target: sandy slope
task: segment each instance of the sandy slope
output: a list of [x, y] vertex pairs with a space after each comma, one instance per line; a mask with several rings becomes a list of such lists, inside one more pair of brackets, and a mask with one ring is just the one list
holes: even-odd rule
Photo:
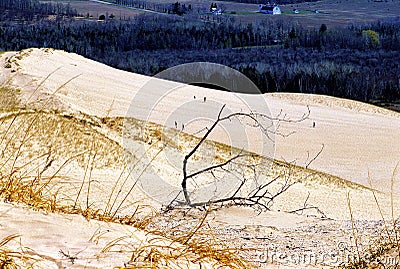
[[[298, 119], [311, 108], [309, 118], [299, 123], [282, 122], [279, 130], [284, 133], [295, 132], [287, 137], [277, 136], [274, 152], [265, 151], [263, 138], [250, 126], [227, 125], [217, 131], [211, 138], [215, 140], [253, 151], [273, 155], [278, 159], [306, 166], [324, 144], [324, 149], [319, 157], [308, 166], [313, 169], [329, 173], [358, 183], [367, 184], [368, 170], [376, 188], [388, 191], [393, 170], [400, 159], [400, 115], [393, 112], [357, 102], [329, 97], [297, 94], [269, 94], [261, 96], [228, 93], [158, 80], [152, 80], [153, 92], [143, 86], [149, 81], [148, 77], [117, 70], [79, 56], [61, 51], [32, 49], [17, 53], [11, 52], [2, 55], [1, 75], [3, 81], [20, 88], [23, 100], [33, 106], [57, 109], [81, 117], [80, 112], [97, 117], [112, 116], [129, 116], [171, 127], [163, 130], [175, 147], [164, 151], [171, 155], [154, 158], [154, 169], [141, 176], [151, 179], [158, 174], [172, 180], [181, 179], [179, 151], [186, 151], [192, 144], [179, 135], [183, 123], [187, 133], [196, 133], [215, 118], [224, 103], [232, 111], [255, 111], [267, 113], [267, 105], [272, 115], [287, 114], [290, 119]], [[338, 183], [342, 181], [329, 176], [321, 176], [310, 170], [295, 169], [291, 176], [302, 183], [295, 184], [284, 196], [275, 201], [273, 210], [290, 211], [301, 207], [308, 196], [307, 205], [318, 206], [333, 221], [320, 223], [321, 213], [311, 209], [300, 216], [278, 212], [265, 212], [259, 215], [252, 210], [237, 208], [219, 210], [209, 218], [210, 224], [218, 232], [232, 231], [225, 240], [235, 240], [238, 246], [247, 242], [256, 246], [265, 246], [256, 235], [264, 233], [273, 234], [277, 231], [276, 242], [282, 249], [286, 248], [286, 239], [294, 240], [293, 244], [308, 247], [307, 243], [318, 242], [332, 249], [337, 242], [350, 240], [351, 226], [334, 221], [350, 219], [347, 202], [347, 192], [351, 193], [352, 207], [356, 219], [372, 221], [381, 217], [371, 192], [367, 189]], [[128, 259], [126, 255], [112, 255], [93, 260], [84, 259], [99, 252], [106, 243], [127, 231], [144, 240], [148, 240], [141, 232], [127, 227], [85, 220], [77, 216], [46, 215], [10, 205], [1, 204], [0, 238], [16, 232], [22, 235], [23, 245], [39, 252], [51, 263], [74, 266], [60, 256], [59, 248], [77, 254], [82, 248], [77, 261], [78, 267], [85, 265], [104, 267], [121, 264]], [[109, 166], [93, 169], [93, 198], [95, 203], [102, 204], [112, 188], [115, 180], [123, 171], [118, 150], [105, 143], [99, 147], [110, 155], [104, 157]], [[61, 175], [69, 189], [78, 190], [85, 168], [73, 162]], [[88, 144], [84, 138], [89, 131], [84, 127], [65, 121], [65, 133], [70, 134], [69, 140]], [[155, 135], [157, 130], [153, 130], [153, 134], [139, 141], [133, 140], [133, 146], [145, 148], [152, 154], [162, 146]], [[98, 246], [89, 240], [98, 227], [113, 230]], [[377, 194], [385, 216], [390, 216], [390, 197], [384, 194]], [[105, 128], [100, 124], [96, 129], [121, 144], [126, 138]], [[144, 195], [135, 191], [135, 196], [129, 198], [133, 202], [138, 198], [141, 203], [157, 205]], [[48, 143], [62, 147], [63, 137], [52, 140]], [[400, 200], [395, 196], [395, 215], [399, 215]], [[178, 217], [173, 222], [185, 221], [185, 217]], [[316, 244], [310, 249], [320, 251], [320, 246]], [[367, 225], [362, 221], [361, 234]], [[95, 140], [101, 142], [108, 139], [102, 137]], [[29, 222], [20, 221], [29, 215]], [[36, 228], [42, 231], [37, 233], [31, 231]], [[37, 237], [45, 231], [47, 236]], [[330, 225], [335, 228], [325, 232]], [[57, 237], [57, 244], [50, 243]], [[139, 131], [145, 126], [137, 126]], [[165, 220], [160, 220], [160, 228]], [[68, 230], [71, 225], [76, 228]], [[175, 157], [179, 162], [174, 163]]]
[[[18, 205], [0, 203], [0, 239], [13, 234], [21, 236], [6, 246], [14, 250], [21, 250], [26, 256], [39, 261], [34, 263], [34, 268], [123, 268], [127, 266], [151, 266], [151, 263], [143, 264], [130, 263], [132, 249], [148, 245], [170, 245], [179, 248], [179, 244], [167, 240], [159, 236], [152, 236], [145, 232], [129, 226], [92, 220], [88, 221], [81, 216], [38, 212]], [[165, 268], [202, 268], [199, 264], [193, 264], [183, 259], [177, 262], [172, 262]], [[31, 261], [26, 264], [21, 263], [21, 268], [26, 268]], [[109, 247], [110, 243], [116, 241], [115, 246]], [[207, 268], [207, 264], [202, 263], [203, 268]]]
[[[215, 119], [221, 107], [226, 104], [229, 111], [253, 111], [275, 115], [286, 115], [290, 119], [299, 119], [310, 109], [309, 118], [299, 123], [281, 122], [279, 128], [280, 132], [285, 134], [294, 133], [289, 136], [275, 136], [275, 149], [269, 150], [270, 142], [251, 127], [234, 122], [226, 124], [212, 135], [211, 139], [259, 153], [269, 155], [288, 162], [293, 162], [301, 166], [306, 166], [324, 144], [324, 149], [318, 158], [310, 164], [309, 168], [328, 173], [368, 186], [368, 172], [375, 188], [388, 191], [394, 168], [400, 160], [400, 115], [396, 113], [358, 102], [329, 97], [298, 94], [279, 94], [257, 95], [236, 94], [183, 85], [117, 70], [74, 54], [48, 49], [31, 49], [16, 53], [5, 53], [2, 57], [12, 68], [2, 68], [3, 79], [22, 89], [21, 94], [27, 102], [37, 106], [61, 108], [73, 113], [82, 112], [88, 115], [99, 116], [131, 116], [181, 130], [184, 123], [186, 132], [196, 134]], [[175, 157], [164, 159], [163, 163], [175, 166], [172, 170], [167, 169], [168, 165], [161, 165], [167, 170], [166, 175], [171, 178], [179, 178], [180, 163], [174, 163]], [[327, 196], [321, 193], [320, 198]], [[394, 190], [400, 190], [396, 185]], [[203, 97], [208, 98], [205, 103]]]
[[[58, 51], [36, 49], [17, 54], [12, 67], [18, 71], [13, 74], [13, 84], [24, 89], [23, 93], [29, 97], [39, 83], [49, 76], [36, 93], [40, 99], [53, 93], [64, 106], [76, 111], [81, 111], [90, 115], [105, 116], [125, 116], [130, 114], [140, 119], [149, 119], [154, 122], [171, 127], [177, 122], [179, 129], [183, 123], [187, 132], [195, 132], [203, 128], [204, 124], [215, 118], [224, 103], [233, 111], [250, 109], [264, 113], [268, 112], [265, 107], [267, 103], [272, 115], [277, 115], [281, 109], [292, 119], [298, 118], [306, 112], [309, 105], [311, 113], [309, 119], [299, 124], [280, 124], [281, 131], [296, 132], [287, 138], [276, 136], [275, 158], [305, 166], [324, 144], [322, 155], [308, 167], [367, 185], [368, 171], [375, 187], [386, 190], [393, 171], [400, 158], [400, 118], [399, 114], [365, 104], [330, 97], [296, 94], [269, 94], [257, 97], [240, 94], [234, 94], [194, 87], [183, 87], [163, 81], [151, 80], [155, 85], [150, 93], [145, 86], [150, 78], [144, 76], [117, 70], [74, 54]], [[222, 131], [211, 138], [221, 142], [230, 143], [240, 148], [243, 142], [242, 128], [231, 128], [227, 134]], [[246, 140], [250, 141], [248, 148], [253, 151], [258, 151], [263, 144], [259, 136], [246, 129], [250, 134]], [[16, 53], [3, 54], [3, 59], [10, 57]], [[56, 89], [72, 78], [74, 78], [59, 90]], [[206, 103], [201, 101], [204, 96], [208, 98]], [[313, 121], [317, 126], [312, 129]]]

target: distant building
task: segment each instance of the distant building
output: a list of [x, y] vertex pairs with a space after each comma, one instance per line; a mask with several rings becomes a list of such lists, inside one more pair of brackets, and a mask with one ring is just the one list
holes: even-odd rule
[[268, 14], [272, 14], [276, 15], [277, 14], [281, 14], [281, 9], [279, 7], [275, 5], [268, 4], [266, 5], [259, 5], [259, 12], [261, 13]]
[[214, 15], [221, 15], [222, 13], [222, 9], [217, 7], [217, 3], [212, 3], [210, 8], [210, 12]]
[[221, 8], [212, 8], [212, 14], [217, 15], [221, 15], [222, 13], [222, 12]]

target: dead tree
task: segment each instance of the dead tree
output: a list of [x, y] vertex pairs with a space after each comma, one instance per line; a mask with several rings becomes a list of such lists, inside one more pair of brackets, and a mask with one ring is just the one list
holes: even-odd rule
[[[256, 154], [241, 150], [227, 160], [218, 164], [208, 166], [192, 173], [188, 173], [187, 165], [190, 158], [196, 153], [216, 127], [223, 122], [235, 118], [239, 120], [248, 119], [251, 126], [258, 128], [264, 136], [272, 141], [272, 135], [288, 136], [289, 134], [280, 133], [275, 127], [283, 122], [290, 123], [294, 123], [303, 121], [307, 119], [310, 113], [308, 106], [307, 111], [298, 119], [291, 119], [281, 112], [277, 116], [273, 117], [265, 114], [253, 112], [237, 112], [222, 116], [226, 105], [223, 105], [216, 119], [210, 127], [205, 128], [206, 132], [190, 152], [184, 156], [183, 163], [183, 178], [181, 183], [182, 191], [185, 201], [180, 203], [191, 207], [202, 206], [209, 204], [215, 204], [232, 203], [236, 205], [258, 206], [263, 209], [268, 210], [276, 197], [285, 192], [293, 183], [290, 182], [290, 167], [285, 173], [280, 174], [261, 184], [257, 185], [251, 190], [244, 195], [241, 194], [245, 186], [251, 179], [247, 178], [245, 173], [241, 173], [240, 183], [231, 195], [221, 198], [212, 199], [205, 202], [192, 202], [187, 186], [188, 181], [202, 174], [211, 173], [215, 178], [214, 171], [219, 169], [225, 172], [233, 174], [231, 165], [235, 165], [247, 169], [256, 169], [259, 164], [249, 163], [248, 159], [257, 158]], [[273, 191], [270, 190], [271, 185], [277, 182], [278, 179], [284, 180], [282, 185]], [[254, 171], [254, 179], [256, 180], [256, 174]], [[266, 125], [265, 120], [268, 122]]]

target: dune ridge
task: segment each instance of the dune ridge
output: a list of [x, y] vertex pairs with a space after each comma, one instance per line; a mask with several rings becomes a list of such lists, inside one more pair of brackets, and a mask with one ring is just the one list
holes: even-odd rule
[[[265, 103], [273, 116], [283, 112], [292, 118], [298, 118], [310, 109], [310, 115], [305, 121], [281, 123], [280, 130], [293, 134], [289, 136], [275, 136], [274, 156], [261, 156], [271, 167], [266, 173], [270, 175], [278, 174], [286, 169], [294, 185], [274, 202], [270, 212], [259, 212], [245, 208], [222, 208], [207, 216], [208, 225], [225, 240], [233, 240], [237, 246], [249, 241], [250, 247], [267, 246], [259, 239], [268, 234], [276, 234], [278, 249], [286, 249], [284, 238], [289, 234], [302, 251], [307, 238], [320, 240], [328, 250], [335, 248], [335, 244], [348, 239], [352, 232], [347, 197], [350, 192], [353, 217], [360, 222], [360, 230], [373, 237], [382, 226], [381, 217], [374, 198], [374, 191], [385, 217], [391, 218], [389, 187], [392, 179], [397, 184], [399, 175], [392, 176], [393, 170], [400, 159], [400, 118], [398, 113], [357, 102], [330, 97], [296, 94], [269, 94], [254, 96], [224, 92], [191, 86], [179, 85], [177, 92], [170, 92], [163, 100], [163, 105], [155, 108], [155, 112], [149, 116], [147, 99], [136, 95], [151, 78], [114, 69], [74, 54], [48, 49], [29, 49], [19, 52], [8, 52], [1, 55], [1, 76], [3, 84], [0, 133], [8, 151], [3, 158], [2, 174], [17, 166], [25, 167], [25, 163], [44, 153], [43, 157], [28, 163], [25, 177], [34, 178], [42, 168], [42, 175], [51, 178], [56, 171], [57, 176], [50, 186], [49, 194], [60, 193], [60, 203], [71, 203], [83, 185], [82, 196], [75, 199], [82, 205], [88, 204], [100, 210], [113, 210], [104, 198], [112, 197], [117, 205], [122, 201], [127, 202], [118, 213], [131, 213], [136, 205], [153, 207], [159, 210], [163, 206], [139, 188], [127, 193], [128, 187], [134, 185], [135, 178], [125, 171], [124, 163], [130, 158], [137, 161], [137, 177], [151, 178], [158, 174], [178, 184], [182, 177], [180, 163], [171, 163], [167, 157], [151, 155], [163, 150], [172, 156], [178, 156], [192, 147], [199, 135], [198, 131], [212, 120], [187, 123], [185, 116], [209, 110], [215, 104], [244, 109], [246, 104], [254, 104], [253, 110], [263, 111]], [[126, 235], [142, 238], [128, 244], [151, 244], [152, 236], [123, 225], [91, 220], [83, 221], [81, 217], [29, 211], [16, 205], [1, 203], [2, 235], [20, 233], [25, 246], [33, 249], [45, 259], [38, 267], [61, 264], [70, 268], [87, 265], [96, 268], [111, 267], [129, 261], [130, 251], [117, 257], [112, 254], [92, 260], [105, 246], [91, 241], [88, 235], [107, 230], [107, 240]], [[183, 210], [170, 215], [155, 215], [152, 228], [163, 231], [164, 237], [158, 239], [165, 243], [175, 235], [171, 225], [180, 225], [189, 232], [203, 216], [201, 212], [187, 213]], [[208, 141], [198, 158], [206, 162], [212, 162], [214, 158], [225, 158], [232, 148], [241, 149], [234, 139], [228, 147], [225, 133], [219, 132]], [[128, 157], [124, 151], [124, 128], [127, 120], [132, 121], [131, 138], [134, 148], [144, 148], [152, 159], [151, 170], [141, 156], [134, 153]], [[29, 142], [15, 164], [9, 162], [7, 154], [18, 152], [20, 140], [25, 130], [29, 130]], [[63, 218], [69, 219], [80, 233], [61, 235]], [[187, 268], [201, 268], [196, 264], [183, 258], [175, 264]], [[30, 218], [20, 230], [14, 216], [22, 219], [28, 213]], [[60, 252], [59, 248], [77, 255], [76, 264]], [[394, 198], [395, 215], [399, 214], [400, 200], [396, 192]], [[66, 243], [51, 245], [51, 239], [63, 237]], [[321, 149], [321, 145], [325, 145], [321, 155], [312, 162], [312, 157]], [[215, 261], [207, 260], [201, 266], [211, 268]], [[248, 139], [256, 146], [259, 141], [250, 133]], [[127, 185], [115, 185], [118, 178], [124, 178]], [[162, 87], [159, 93], [146, 93], [149, 99], [162, 93]], [[65, 159], [84, 153], [65, 165]], [[318, 227], [314, 236], [307, 233], [313, 227]], [[169, 111], [178, 111], [171, 120], [168, 116]], [[197, 260], [199, 253], [194, 253], [189, 260]], [[372, 189], [368, 183], [368, 173], [373, 182]], [[90, 180], [82, 183], [89, 172]], [[335, 229], [324, 232], [331, 224]], [[38, 229], [38, 233], [31, 233], [34, 226]], [[196, 105], [186, 107], [181, 104], [188, 103]], [[255, 253], [242, 254], [247, 258]], [[344, 233], [336, 236], [336, 229]], [[54, 160], [47, 168], [49, 158]], [[91, 181], [90, 193], [86, 189]], [[297, 211], [306, 205], [310, 208]], [[88, 247], [80, 254], [83, 245]], [[318, 245], [313, 250], [322, 251]], [[161, 84], [170, 82], [155, 80]], [[134, 105], [134, 114], [129, 108]], [[115, 196], [119, 189], [121, 196]], [[270, 264], [262, 264], [267, 269]], [[174, 121], [180, 122], [178, 128]], [[48, 227], [46, 235], [42, 232]], [[207, 96], [207, 102], [201, 100]], [[127, 200], [121, 200], [127, 194]]]

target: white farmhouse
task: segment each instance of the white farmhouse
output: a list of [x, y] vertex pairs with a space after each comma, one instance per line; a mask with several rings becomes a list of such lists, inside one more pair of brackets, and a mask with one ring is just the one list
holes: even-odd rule
[[281, 14], [281, 8], [280, 10], [279, 6], [267, 4], [268, 5], [261, 5], [263, 4], [259, 5], [259, 11], [260, 13], [269, 14]]

